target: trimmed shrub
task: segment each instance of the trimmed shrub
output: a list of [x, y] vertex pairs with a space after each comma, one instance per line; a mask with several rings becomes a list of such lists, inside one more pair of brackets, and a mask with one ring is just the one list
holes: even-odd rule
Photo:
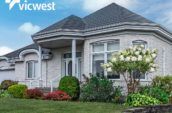
[[113, 95], [113, 88], [112, 81], [111, 83], [108, 79], [104, 78], [96, 77], [92, 77], [89, 81], [89, 82], [83, 85], [81, 89], [81, 93], [80, 98], [82, 101], [91, 101], [106, 102], [112, 101]]
[[158, 87], [165, 91], [166, 93], [170, 95], [170, 94], [172, 91], [172, 76], [170, 75], [166, 75], [168, 76], [157, 76], [153, 79], [152, 84], [153, 87]]
[[43, 97], [43, 92], [38, 89], [34, 88], [36, 89], [27, 89], [25, 93], [25, 98], [32, 99], [41, 99], [39, 98]]
[[126, 104], [130, 106], [135, 106], [133, 107], [141, 106], [156, 105], [160, 104], [160, 101], [155, 98], [147, 96], [148, 95], [142, 95], [138, 93], [134, 94], [131, 94], [127, 96], [127, 100]]
[[6, 90], [11, 86], [17, 84], [18, 84], [18, 82], [10, 80], [5, 80], [1, 82], [1, 89]]
[[73, 99], [71, 100], [77, 100], [79, 98], [80, 92], [79, 80], [75, 77], [71, 76], [67, 76], [63, 77], [60, 81], [59, 88], [58, 89], [65, 92], [69, 95], [71, 95], [69, 96]]
[[169, 101], [168, 95], [169, 96], [164, 90], [163, 90], [157, 87], [147, 87], [149, 86], [145, 87], [140, 91], [140, 93], [145, 95], [150, 96], [157, 99], [163, 103], [164, 104], [168, 103]]
[[58, 91], [51, 92], [49, 93], [45, 96], [44, 97], [45, 100], [49, 100], [60, 101], [66, 101], [71, 99], [71, 98], [66, 92], [58, 90]]
[[27, 86], [26, 85], [16, 84], [18, 85], [13, 85], [8, 88], [8, 92], [15, 98], [23, 98], [26, 90], [27, 90]]

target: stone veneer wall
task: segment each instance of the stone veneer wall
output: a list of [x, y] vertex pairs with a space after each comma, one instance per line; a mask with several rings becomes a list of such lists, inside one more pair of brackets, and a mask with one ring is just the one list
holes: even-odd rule
[[172, 113], [172, 104], [170, 105], [160, 105], [152, 106], [140, 107], [127, 109], [127, 110], [122, 113]]

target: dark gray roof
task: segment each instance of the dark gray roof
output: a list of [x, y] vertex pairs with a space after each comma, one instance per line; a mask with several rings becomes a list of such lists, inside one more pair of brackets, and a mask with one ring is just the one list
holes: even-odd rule
[[153, 23], [153, 22], [139, 15], [134, 13], [134, 12], [129, 11], [129, 10], [114, 3], [111, 4], [87, 16], [83, 18], [78, 17], [74, 15], [72, 15], [50, 26], [44, 29], [37, 33], [47, 32], [48, 31], [62, 29], [80, 30], [86, 29], [99, 27], [108, 25], [120, 23], [127, 22], [131, 22], [148, 23]]
[[38, 50], [38, 46], [36, 44], [32, 44], [27, 46], [14, 51], [5, 55], [4, 56], [4, 57], [11, 58], [18, 58], [21, 51], [22, 53], [23, 50], [30, 49], [34, 49]]
[[51, 25], [48, 27], [40, 31], [40, 32], [44, 32], [57, 29], [68, 29], [79, 30], [83, 30], [85, 28], [85, 24], [83, 20], [81, 20], [83, 19], [79, 17], [74, 15], [72, 15], [68, 17], [52, 25]]
[[116, 24], [126, 22], [131, 22], [148, 23], [153, 23], [152, 21], [148, 20], [141, 16], [137, 14], [130, 11], [129, 10], [114, 3], [113, 3], [109, 5], [89, 15], [83, 18], [86, 24], [85, 29], [98, 27], [103, 26], [114, 24]]

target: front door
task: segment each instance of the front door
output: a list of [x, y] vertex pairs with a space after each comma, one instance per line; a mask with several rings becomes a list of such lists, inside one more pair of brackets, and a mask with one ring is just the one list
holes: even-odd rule
[[70, 57], [65, 57], [68, 55], [63, 55], [65, 56], [63, 60], [64, 62], [62, 68], [63, 72], [65, 76], [76, 76], [80, 81], [81, 79], [81, 57], [79, 53], [79, 55], [77, 54], [76, 62], [76, 66], [75, 75], [72, 75], [72, 58], [71, 58], [69, 54], [68, 56]]

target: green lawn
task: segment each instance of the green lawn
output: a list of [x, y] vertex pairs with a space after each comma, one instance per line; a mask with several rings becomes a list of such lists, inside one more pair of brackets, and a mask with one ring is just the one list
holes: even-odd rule
[[120, 112], [126, 109], [126, 107], [122, 105], [116, 105], [112, 103], [91, 103], [73, 102], [65, 102], [53, 101], [35, 100], [16, 99], [15, 99], [0, 99], [0, 113], [122, 113]]

